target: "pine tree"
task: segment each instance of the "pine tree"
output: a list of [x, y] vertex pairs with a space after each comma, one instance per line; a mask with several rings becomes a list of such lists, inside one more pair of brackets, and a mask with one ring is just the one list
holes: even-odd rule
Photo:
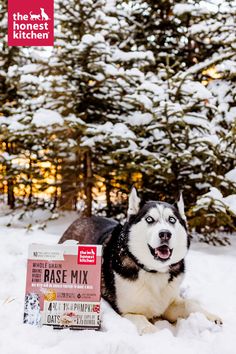
[[[23, 60], [21, 56], [20, 51], [17, 47], [7, 47], [7, 7], [5, 1], [0, 1], [0, 31], [2, 35], [2, 39], [0, 45], [0, 62], [1, 66], [0, 73], [0, 126], [1, 129], [5, 120], [12, 115], [12, 113], [17, 107], [20, 96], [18, 90], [19, 74], [15, 73], [13, 69], [15, 65], [21, 65]], [[15, 173], [12, 164], [12, 155], [14, 155], [15, 148], [4, 127], [0, 132], [1, 136], [1, 149], [4, 153], [1, 158], [3, 174], [2, 176], [4, 180], [0, 183], [4, 186], [4, 181], [6, 182], [7, 190], [7, 202], [10, 207], [13, 208], [15, 204], [14, 186], [15, 180]]]
[[[73, 114], [75, 118], [73, 122], [70, 138], [75, 141], [78, 148], [76, 153], [77, 157], [83, 164], [85, 177], [83, 189], [86, 190], [87, 200], [91, 200], [92, 187], [96, 179], [110, 181], [113, 171], [120, 165], [116, 157], [111, 155], [111, 143], [115, 151], [117, 147], [116, 140], [120, 148], [129, 144], [120, 137], [127, 130], [120, 117], [126, 117], [131, 107], [129, 96], [134, 93], [135, 88], [140, 81], [139, 71], [125, 70], [115, 59], [118, 50], [117, 45], [121, 34], [116, 17], [107, 9], [105, 1], [98, 1], [80, 0], [73, 5], [63, 1], [58, 2], [58, 9], [61, 31], [58, 35], [55, 54], [51, 63], [52, 73], [55, 67], [55, 78], [60, 77], [60, 83], [54, 83], [53, 95], [55, 102], [54, 108], [58, 108], [63, 115]], [[62, 164], [63, 172], [63, 183], [71, 188], [74, 183], [67, 178], [75, 178], [74, 173], [68, 173], [72, 164], [67, 163], [68, 157], [65, 158]], [[75, 195], [79, 191], [72, 187], [71, 192]], [[93, 178], [87, 169], [93, 169]], [[89, 162], [91, 156], [92, 166]], [[112, 125], [115, 120], [115, 127]], [[91, 203], [87, 210], [91, 208]]]
[[[129, 96], [131, 105], [128, 116], [122, 117], [133, 143], [123, 149], [115, 148], [117, 158], [121, 160], [128, 154], [132, 157], [136, 167], [136, 172], [141, 172], [143, 186], [150, 197], [156, 198], [157, 194], [161, 198], [174, 199], [180, 190], [184, 189], [185, 198], [188, 209], [195, 204], [198, 194], [206, 193], [210, 186], [219, 186], [224, 181], [225, 175], [233, 167], [232, 148], [229, 153], [225, 153], [226, 140], [224, 136], [230, 128], [228, 124], [224, 131], [223, 115], [218, 122], [214, 117], [219, 107], [216, 101], [210, 83], [206, 89], [203, 85], [209, 81], [208, 73], [222, 65], [227, 67], [227, 61], [236, 56], [232, 46], [234, 36], [233, 32], [232, 19], [233, 8], [229, 1], [217, 6], [207, 3], [194, 1], [190, 4], [168, 1], [159, 2], [149, 1], [140, 1], [138, 7], [136, 2], [129, 1], [125, 18], [129, 18], [130, 30], [126, 35], [126, 40], [120, 46], [128, 58], [133, 51], [134, 57], [152, 58], [153, 62], [149, 61], [144, 67], [136, 60], [123, 62], [124, 67], [130, 68], [135, 67], [142, 71], [143, 76], [134, 93]], [[123, 2], [117, 2], [119, 7], [124, 10], [126, 6]], [[119, 119], [113, 120], [113, 128]], [[228, 66], [232, 67], [233, 61]], [[116, 144], [121, 144], [117, 139]], [[231, 146], [235, 145], [231, 140]], [[232, 89], [235, 85], [231, 83]]]
[[38, 202], [36, 196], [39, 192], [39, 187], [42, 191], [50, 187], [45, 182], [44, 170], [39, 164], [45, 160], [45, 155], [41, 152], [46, 149], [42, 143], [48, 135], [44, 133], [37, 131], [31, 122], [35, 113], [41, 106], [45, 104], [45, 94], [48, 83], [47, 79], [44, 77], [46, 68], [45, 50], [37, 50], [36, 48], [16, 47], [8, 47], [7, 42], [7, 9], [5, 3], [1, 3], [0, 20], [1, 33], [3, 34], [3, 39], [0, 45], [1, 49], [0, 59], [1, 65], [0, 77], [1, 75], [0, 96], [1, 105], [0, 112], [0, 124], [1, 148], [2, 152], [1, 159], [2, 168], [1, 181], [4, 193], [7, 188], [8, 204], [11, 208], [24, 204], [28, 207], [37, 206]]
[[233, 231], [235, 222], [235, 209], [231, 209], [227, 204], [234, 196], [236, 192], [236, 180], [228, 177], [233, 175], [235, 166], [235, 139], [233, 132], [235, 121], [234, 107], [235, 97], [235, 85], [234, 74], [232, 74], [236, 56], [234, 47], [235, 35], [235, 25], [233, 19], [235, 13], [235, 2], [229, 1], [226, 1], [216, 4], [207, 3], [209, 11], [204, 14], [199, 13], [194, 23], [189, 30], [190, 35], [199, 43], [205, 44], [205, 50], [201, 51], [204, 58], [201, 69], [198, 73], [198, 79], [203, 81], [212, 95], [212, 108], [207, 115], [210, 122], [212, 139], [214, 142], [214, 158], [212, 158], [206, 170], [205, 187], [201, 188], [201, 192], [207, 192], [207, 186], [211, 190], [217, 189], [225, 207], [219, 211], [218, 207], [219, 199], [212, 194], [212, 199], [209, 211], [211, 210], [211, 219], [210, 223], [206, 220], [208, 213], [205, 212], [205, 205], [200, 203], [204, 198], [205, 194], [197, 198], [197, 213], [201, 215], [200, 219], [197, 214], [191, 221], [192, 226], [195, 226], [206, 234], [213, 233], [220, 228], [229, 231]]

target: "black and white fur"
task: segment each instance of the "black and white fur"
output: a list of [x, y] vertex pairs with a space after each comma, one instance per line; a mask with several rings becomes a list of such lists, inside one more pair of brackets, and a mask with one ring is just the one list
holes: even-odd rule
[[151, 201], [141, 204], [135, 188], [133, 188], [129, 197], [128, 215], [127, 222], [122, 226], [113, 220], [101, 217], [81, 218], [75, 221], [64, 234], [59, 243], [73, 238], [81, 243], [96, 244], [104, 244], [102, 272], [102, 295], [119, 314], [132, 321], [140, 334], [155, 332], [157, 328], [152, 323], [155, 318], [162, 318], [174, 323], [179, 318], [186, 318], [193, 312], [201, 312], [210, 320], [219, 324], [223, 323], [220, 318], [207, 312], [195, 301], [183, 299], [179, 294], [180, 285], [183, 279], [185, 268], [184, 258], [188, 250], [190, 242], [187, 230], [186, 219], [184, 212], [184, 206], [182, 196], [175, 207], [167, 203], [156, 201]]
[[39, 326], [41, 321], [40, 306], [39, 299], [39, 295], [38, 295], [34, 293], [27, 293], [25, 297], [24, 316], [23, 323]]

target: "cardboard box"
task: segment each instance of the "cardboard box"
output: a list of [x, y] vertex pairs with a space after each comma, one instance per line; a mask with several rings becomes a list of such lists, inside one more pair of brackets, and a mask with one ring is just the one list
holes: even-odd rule
[[29, 252], [27, 268], [26, 288], [24, 314], [24, 323], [40, 326], [41, 325], [48, 325], [57, 328], [84, 329], [99, 329], [100, 325], [101, 278], [101, 266], [102, 246], [94, 245], [64, 245], [62, 244], [54, 245], [33, 244], [29, 246]]

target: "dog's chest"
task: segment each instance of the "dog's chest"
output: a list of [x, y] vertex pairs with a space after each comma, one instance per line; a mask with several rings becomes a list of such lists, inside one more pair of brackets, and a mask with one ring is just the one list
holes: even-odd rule
[[143, 314], [148, 318], [152, 318], [156, 316], [161, 316], [179, 293], [179, 288], [182, 278], [181, 276], [168, 283], [169, 274], [156, 273], [154, 274], [141, 270], [137, 280], [129, 280], [122, 277], [119, 274], [115, 273], [116, 297], [118, 309], [122, 314], [131, 313]]

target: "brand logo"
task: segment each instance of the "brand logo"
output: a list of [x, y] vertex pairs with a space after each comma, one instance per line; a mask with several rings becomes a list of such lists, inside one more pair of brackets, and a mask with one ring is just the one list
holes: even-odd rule
[[64, 260], [64, 257], [63, 250], [53, 251], [44, 250], [40, 250], [38, 251], [33, 251], [31, 255], [30, 254], [30, 259], [45, 260], [53, 260], [55, 261]]
[[8, 0], [8, 46], [53, 46], [54, 40], [54, 7], [53, 0], [38, 0], [34, 1], [30, 0]]
[[95, 246], [79, 246], [78, 249], [78, 264], [94, 265], [96, 264], [96, 260], [97, 250]]

